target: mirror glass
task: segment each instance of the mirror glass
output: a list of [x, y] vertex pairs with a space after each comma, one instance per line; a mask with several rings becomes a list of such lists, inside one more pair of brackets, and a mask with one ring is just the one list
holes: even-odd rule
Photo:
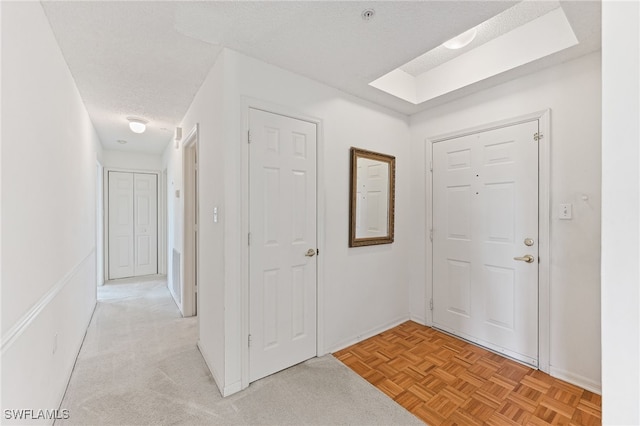
[[394, 197], [395, 157], [356, 148], [351, 148], [351, 196], [350, 247], [379, 244], [393, 243]]

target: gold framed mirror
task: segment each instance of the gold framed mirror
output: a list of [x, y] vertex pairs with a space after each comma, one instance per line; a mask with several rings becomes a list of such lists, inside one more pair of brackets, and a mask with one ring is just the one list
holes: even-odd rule
[[393, 243], [394, 239], [395, 175], [395, 157], [352, 147], [350, 151], [351, 156], [350, 167], [350, 214], [349, 247], [356, 247], [361, 246]]

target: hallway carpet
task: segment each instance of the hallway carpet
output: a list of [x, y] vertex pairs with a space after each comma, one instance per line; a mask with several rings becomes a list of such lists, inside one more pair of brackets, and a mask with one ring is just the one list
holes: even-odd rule
[[69, 410], [70, 419], [57, 421], [55, 425], [205, 425], [322, 425], [341, 424], [364, 425], [418, 425], [422, 422], [330, 355], [313, 359], [251, 384], [248, 389], [226, 398], [222, 398], [197, 348], [197, 319], [181, 317], [167, 289], [165, 280], [156, 279], [109, 283], [98, 289], [98, 304], [79, 355], [66, 393], [60, 408]]

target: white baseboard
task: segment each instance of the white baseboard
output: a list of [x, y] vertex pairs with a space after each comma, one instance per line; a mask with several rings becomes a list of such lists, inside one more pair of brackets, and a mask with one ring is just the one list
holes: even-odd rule
[[424, 317], [411, 314], [409, 319], [421, 325], [427, 325], [426, 320]]
[[223, 397], [226, 397], [236, 393], [242, 390], [242, 385], [241, 381], [238, 381], [228, 386], [225, 386], [224, 390]]
[[97, 301], [96, 301], [86, 323], [84, 336], [79, 341], [74, 350], [76, 356], [73, 363], [72, 362], [66, 372], [66, 377], [68, 377], [67, 383], [65, 387], [59, 392], [58, 399], [59, 403], [57, 408], [61, 409], [65, 408], [61, 406], [62, 403], [70, 382], [72, 374], [85, 339], [88, 329], [90, 325], [97, 306]]
[[554, 377], [565, 381], [600, 395], [602, 394], [602, 390], [601, 383], [577, 374], [550, 365], [550, 375]]
[[201, 341], [198, 339], [197, 346], [204, 360], [207, 367], [211, 373], [215, 383], [220, 393], [223, 397], [226, 396], [224, 390], [224, 381], [220, 375], [212, 365], [208, 362], [209, 356], [208, 352], [204, 348]]
[[360, 334], [356, 336], [345, 339], [333, 345], [329, 346], [327, 353], [333, 353], [374, 336], [397, 326], [411, 319], [407, 316], [403, 316], [393, 320], [365, 331]]

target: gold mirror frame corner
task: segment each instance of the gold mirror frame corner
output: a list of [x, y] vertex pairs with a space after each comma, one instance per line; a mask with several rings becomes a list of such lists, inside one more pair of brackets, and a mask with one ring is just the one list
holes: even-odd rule
[[[395, 157], [390, 155], [379, 153], [354, 147], [350, 147], [350, 194], [349, 213], [350, 217], [349, 226], [349, 248], [374, 245], [389, 244], [394, 243], [395, 200]], [[381, 161], [389, 164], [389, 193], [388, 216], [388, 232], [386, 236], [380, 237], [374, 237], [356, 238], [356, 218], [357, 172], [357, 158], [366, 158]]]

